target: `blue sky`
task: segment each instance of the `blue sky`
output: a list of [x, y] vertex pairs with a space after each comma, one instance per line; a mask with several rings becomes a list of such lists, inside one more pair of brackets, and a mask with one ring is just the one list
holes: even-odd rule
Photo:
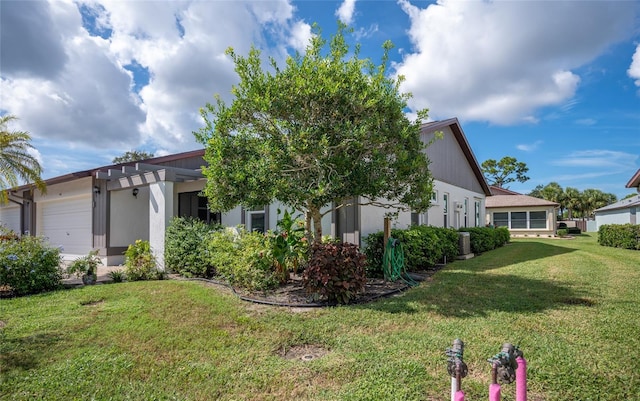
[[564, 187], [594, 188], [623, 197], [633, 191], [623, 187], [640, 167], [640, 2], [626, 1], [495, 1], [284, 1], [4, 1], [0, 2], [0, 113], [12, 113], [21, 119], [10, 128], [30, 131], [47, 178], [104, 165], [127, 150], [136, 149], [162, 155], [200, 148], [192, 133], [203, 125], [198, 111], [218, 93], [230, 102], [230, 88], [238, 79], [224, 50], [231, 45], [239, 54], [246, 54], [252, 44], [282, 63], [288, 53], [304, 50], [316, 21], [326, 37], [335, 31], [338, 18], [354, 28], [350, 42], [362, 44], [361, 56], [380, 61], [384, 40], [393, 41], [390, 73], [405, 75], [404, 91], [413, 93], [410, 110], [429, 108], [432, 120], [458, 117], [478, 161], [512, 156], [528, 164], [530, 181], [510, 184], [510, 190], [526, 193], [537, 185], [555, 181]]

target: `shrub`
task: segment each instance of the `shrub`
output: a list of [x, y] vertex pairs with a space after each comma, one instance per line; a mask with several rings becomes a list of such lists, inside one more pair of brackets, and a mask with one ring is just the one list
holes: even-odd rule
[[625, 249], [640, 250], [640, 225], [628, 224], [612, 224], [608, 225], [601, 225], [598, 231], [598, 243], [603, 246], [616, 247]]
[[209, 257], [207, 253], [207, 243], [212, 232], [220, 229], [220, 226], [210, 225], [198, 219], [192, 218], [175, 217], [170, 222], [165, 235], [165, 268], [186, 277], [212, 277], [215, 273]]
[[366, 256], [360, 252], [356, 245], [347, 243], [339, 244], [321, 244], [313, 244], [310, 260], [303, 274], [303, 285], [307, 292], [316, 299], [325, 298], [332, 303], [346, 304], [353, 300], [358, 294], [364, 290], [366, 283], [366, 277], [365, 270], [367, 262]]
[[125, 252], [125, 272], [126, 276], [129, 281], [148, 280], [158, 278], [158, 272], [156, 268], [156, 259], [151, 250], [149, 241], [144, 241], [139, 239], [133, 244], [131, 244]]
[[123, 282], [126, 276], [123, 270], [116, 270], [109, 272], [108, 277], [115, 283], [118, 283]]
[[259, 232], [249, 232], [243, 229], [226, 229], [212, 234], [208, 244], [210, 262], [219, 276], [234, 286], [238, 286], [251, 291], [263, 291], [275, 288], [279, 281], [275, 273], [271, 253], [271, 247], [270, 238]]
[[61, 260], [58, 248], [51, 247], [40, 237], [25, 236], [20, 239], [13, 238], [6, 240], [0, 241], [0, 286], [8, 286], [14, 295], [24, 295], [57, 289], [61, 286], [62, 274], [60, 267]]
[[[429, 268], [434, 266], [445, 259], [452, 260], [458, 255], [458, 238], [457, 233], [454, 229], [428, 226], [413, 226], [408, 229], [392, 229], [391, 237], [399, 240], [402, 244], [404, 251], [405, 269], [410, 270], [416, 270]], [[365, 239], [366, 246], [362, 249], [368, 260], [367, 275], [381, 277], [383, 273], [382, 267], [384, 252], [386, 246], [383, 242], [383, 231], [369, 234]]]
[[573, 235], [580, 235], [581, 233], [581, 229], [577, 227], [568, 227], [567, 230], [568, 234]]
[[509, 242], [510, 238], [510, 233], [506, 227], [463, 227], [458, 230], [462, 232], [470, 232], [470, 239], [471, 251], [476, 254], [480, 254], [492, 250]]
[[[293, 212], [285, 211], [282, 218], [277, 221], [277, 231], [272, 233], [271, 244], [273, 261], [281, 283], [286, 283], [289, 278], [289, 270], [297, 272], [300, 265], [306, 262], [308, 254], [308, 248], [307, 239], [305, 236], [305, 225], [304, 221], [293, 217]], [[280, 209], [278, 209], [278, 216], [280, 213]]]
[[565, 228], [561, 229], [558, 229], [557, 231], [557, 235], [562, 238], [566, 237], [568, 234], [568, 230]]

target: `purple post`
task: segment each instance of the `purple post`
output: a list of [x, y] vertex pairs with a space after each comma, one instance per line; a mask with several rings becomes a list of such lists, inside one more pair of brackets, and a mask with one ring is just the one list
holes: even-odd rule
[[454, 401], [465, 401], [465, 395], [464, 391], [460, 390], [455, 392], [455, 397]]
[[501, 399], [501, 386], [498, 384], [491, 384], [489, 388], [489, 401], [500, 401]]
[[522, 357], [517, 357], [516, 359], [518, 366], [516, 373], [516, 401], [527, 401], [527, 389], [526, 366], [526, 360]]

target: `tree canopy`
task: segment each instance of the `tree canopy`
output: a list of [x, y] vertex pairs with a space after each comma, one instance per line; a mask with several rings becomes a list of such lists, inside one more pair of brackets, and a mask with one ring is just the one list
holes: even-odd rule
[[530, 178], [525, 175], [529, 170], [524, 162], [518, 162], [516, 158], [508, 156], [504, 156], [499, 162], [493, 159], [489, 159], [483, 162], [481, 166], [483, 173], [491, 185], [506, 189], [505, 185], [515, 181], [526, 182]]
[[44, 182], [41, 178], [42, 168], [35, 156], [29, 152], [33, 147], [30, 142], [31, 138], [30, 133], [23, 131], [10, 131], [8, 127], [8, 123], [17, 119], [14, 115], [5, 115], [0, 118], [0, 190], [2, 190], [0, 197], [0, 201], [3, 203], [7, 201], [8, 197], [6, 190], [19, 186], [21, 181], [35, 183], [36, 187], [43, 192], [47, 190]]
[[327, 44], [317, 27], [304, 55], [289, 56], [283, 68], [270, 58], [270, 69], [264, 70], [259, 50], [252, 48], [247, 57], [240, 56], [231, 48], [226, 51], [234, 63], [241, 82], [231, 89], [235, 97], [230, 107], [217, 95], [215, 104], [208, 104], [200, 111], [207, 125], [194, 134], [206, 148], [205, 159], [209, 164], [202, 169], [208, 180], [204, 191], [213, 210], [227, 211], [238, 205], [250, 207], [262, 206], [276, 200], [305, 213], [309, 231], [313, 222], [317, 241], [322, 236], [321, 217], [335, 208], [344, 206], [353, 199], [390, 208], [410, 208], [416, 211], [424, 211], [429, 207], [433, 181], [419, 133], [422, 120], [427, 117], [427, 110], [418, 111], [416, 121], [410, 121], [404, 113], [410, 94], [400, 93], [399, 88], [402, 78], [387, 78], [388, 51], [392, 48], [391, 42], [385, 42], [381, 65], [375, 65], [370, 59], [359, 59], [359, 47], [347, 58], [350, 51], [344, 36], [346, 27], [340, 24], [337, 32], [330, 40], [327, 53], [323, 54]]
[[591, 216], [596, 209], [603, 207], [616, 202], [617, 198], [615, 194], [605, 193], [598, 189], [586, 189], [582, 192], [576, 188], [570, 187], [563, 188], [556, 182], [552, 182], [544, 186], [538, 185], [529, 195], [558, 203], [560, 206], [561, 215], [564, 215], [564, 210], [568, 210], [568, 218], [572, 218], [578, 215], [585, 217]]
[[145, 151], [132, 150], [124, 153], [123, 155], [115, 157], [112, 162], [115, 164], [125, 163], [128, 162], [144, 160], [149, 159], [154, 157], [154, 154], [145, 152]]

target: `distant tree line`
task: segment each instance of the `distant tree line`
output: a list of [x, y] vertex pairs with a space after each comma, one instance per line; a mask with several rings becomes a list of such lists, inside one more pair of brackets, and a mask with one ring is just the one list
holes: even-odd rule
[[580, 192], [577, 188], [568, 187], [564, 188], [556, 182], [552, 182], [544, 186], [540, 185], [536, 186], [528, 195], [557, 203], [560, 205], [560, 215], [562, 218], [566, 217], [570, 219], [579, 217], [586, 218], [591, 217], [596, 209], [615, 203], [617, 199], [616, 195], [596, 189], [586, 189]]

